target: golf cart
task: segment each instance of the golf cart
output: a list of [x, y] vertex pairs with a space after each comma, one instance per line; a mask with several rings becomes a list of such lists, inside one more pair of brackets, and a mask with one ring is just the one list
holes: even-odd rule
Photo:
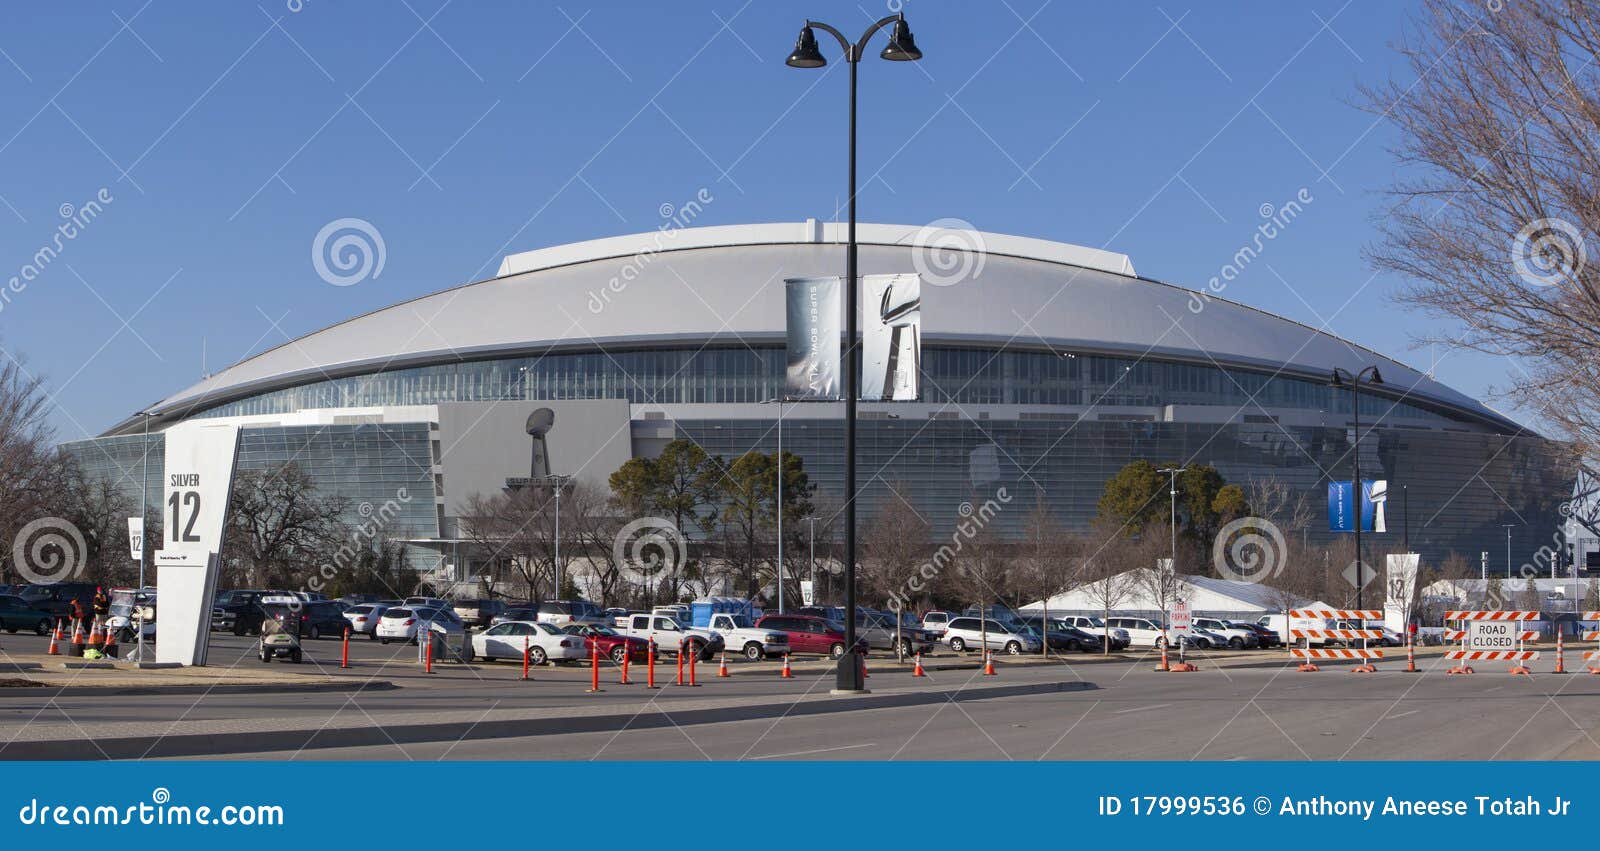
[[268, 598], [261, 601], [264, 613], [259, 644], [259, 658], [264, 663], [269, 663], [274, 657], [285, 658], [294, 663], [302, 661], [302, 650], [300, 640], [300, 618], [294, 604], [282, 598]]
[[155, 618], [156, 590], [153, 586], [140, 589], [124, 588], [113, 588], [110, 592], [110, 603], [106, 627], [115, 634], [119, 643], [130, 644], [137, 642], [138, 631], [143, 631], [146, 642], [154, 642], [156, 627]]

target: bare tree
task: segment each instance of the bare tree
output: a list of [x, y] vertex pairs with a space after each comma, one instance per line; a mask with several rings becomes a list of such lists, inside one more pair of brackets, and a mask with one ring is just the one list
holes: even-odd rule
[[293, 461], [270, 469], [241, 470], [235, 473], [221, 561], [243, 587], [287, 587], [301, 584], [302, 577], [320, 565], [332, 561], [334, 551], [349, 537], [344, 518], [346, 499], [322, 494], [312, 476]]
[[1034, 506], [1024, 520], [1022, 537], [1018, 544], [1013, 582], [1022, 603], [1038, 600], [1045, 604], [1048, 618], [1048, 601], [1052, 597], [1067, 593], [1077, 586], [1081, 576], [1073, 568], [1079, 539], [1069, 533], [1052, 511], [1042, 492], [1037, 492]]
[[888, 488], [889, 495], [867, 525], [861, 544], [862, 557], [857, 573], [860, 588], [867, 599], [886, 601], [888, 606], [896, 611], [915, 606], [928, 595], [921, 569], [929, 561], [932, 551], [930, 523], [911, 505], [909, 489], [902, 483], [893, 481]]
[[492, 573], [503, 571], [522, 587], [529, 599], [544, 599], [548, 590], [552, 597], [558, 590], [554, 582], [554, 494], [545, 488], [528, 487], [487, 494], [473, 494], [468, 499], [460, 521], [462, 535], [471, 542], [475, 557], [487, 563]]
[[1500, 395], [1536, 411], [1592, 456], [1600, 444], [1600, 376], [1594, 349], [1600, 338], [1600, 269], [1585, 260], [1600, 228], [1595, 176], [1600, 173], [1600, 6], [1580, 0], [1533, 0], [1489, 5], [1452, 0], [1425, 0], [1419, 19], [1421, 38], [1401, 49], [1415, 77], [1363, 92], [1367, 107], [1402, 130], [1396, 156], [1417, 175], [1390, 188], [1397, 202], [1371, 258], [1379, 269], [1400, 273], [1414, 282], [1401, 301], [1462, 322], [1462, 334], [1441, 340], [1448, 345], [1510, 356], [1527, 371]]
[[[1138, 578], [1119, 556], [1119, 544], [1123, 542], [1120, 522], [1101, 516], [1092, 522], [1084, 547], [1087, 554], [1079, 568], [1079, 589], [1101, 612], [1103, 618], [1109, 618], [1112, 612], [1126, 604], [1138, 592]], [[1110, 653], [1110, 636], [1107, 628], [1103, 633], [1102, 654]]]

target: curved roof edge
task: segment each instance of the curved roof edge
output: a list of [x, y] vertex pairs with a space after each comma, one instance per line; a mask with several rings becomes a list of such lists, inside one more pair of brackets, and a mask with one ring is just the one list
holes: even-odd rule
[[[578, 242], [507, 255], [498, 269], [497, 278], [591, 261], [682, 250], [772, 244], [844, 244], [847, 240], [847, 224], [809, 219], [798, 223], [772, 223], [680, 228], [664, 228], [654, 231]], [[1128, 276], [1136, 276], [1131, 259], [1125, 254], [1042, 239], [985, 232], [969, 228], [857, 223], [857, 243], [867, 245], [906, 246], [931, 243], [930, 247], [944, 247], [946, 235], [971, 234], [971, 242], [959, 241], [949, 244], [950, 249], [978, 249], [982, 252], [1055, 262]]]

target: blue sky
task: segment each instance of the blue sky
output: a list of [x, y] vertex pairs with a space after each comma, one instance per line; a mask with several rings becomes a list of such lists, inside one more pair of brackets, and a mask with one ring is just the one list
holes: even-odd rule
[[[839, 2], [579, 3], [265, 1], [259, 4], [120, 0], [14, 8], [0, 43], [0, 272], [13, 277], [55, 236], [64, 204], [79, 208], [104, 189], [112, 200], [25, 288], [0, 306], [0, 344], [49, 380], [61, 439], [82, 437], [249, 354], [358, 313], [490, 274], [507, 252], [656, 228], [662, 204], [682, 204], [703, 188], [716, 197], [697, 225], [830, 218], [843, 192], [846, 66], [800, 72], [781, 63], [807, 14], [854, 33], [901, 4]], [[1467, 353], [1410, 349], [1413, 336], [1451, 328], [1388, 301], [1402, 281], [1374, 273], [1362, 257], [1398, 169], [1388, 151], [1394, 128], [1353, 107], [1356, 85], [1407, 77], [1390, 46], [1404, 34], [1411, 6], [1388, 2], [1090, 4], [1035, 0], [966, 3], [911, 0], [903, 6], [926, 58], [918, 64], [867, 62], [862, 66], [861, 220], [918, 224], [955, 216], [986, 229], [1125, 251], [1142, 275], [1198, 288], [1252, 238], [1263, 204], [1279, 206], [1305, 188], [1314, 202], [1228, 289], [1226, 296], [1331, 331], [1426, 369], [1436, 359], [1439, 379], [1477, 397], [1512, 378], [1510, 364]], [[329, 287], [312, 267], [310, 243], [325, 223], [348, 216], [371, 221], [386, 242], [382, 275], [350, 287]]]

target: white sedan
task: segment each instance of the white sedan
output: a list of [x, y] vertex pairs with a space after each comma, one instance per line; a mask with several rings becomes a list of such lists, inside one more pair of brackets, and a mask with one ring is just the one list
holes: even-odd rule
[[383, 612], [377, 623], [375, 634], [381, 643], [387, 644], [391, 641], [414, 642], [419, 628], [425, 623], [434, 633], [443, 633], [449, 644], [455, 645], [466, 629], [451, 610], [422, 607], [401, 607], [389, 608]]
[[584, 637], [570, 634], [551, 624], [531, 621], [507, 621], [471, 636], [474, 656], [485, 661], [500, 659], [522, 660], [525, 646], [532, 664], [542, 664], [548, 661], [576, 661], [586, 657]]

